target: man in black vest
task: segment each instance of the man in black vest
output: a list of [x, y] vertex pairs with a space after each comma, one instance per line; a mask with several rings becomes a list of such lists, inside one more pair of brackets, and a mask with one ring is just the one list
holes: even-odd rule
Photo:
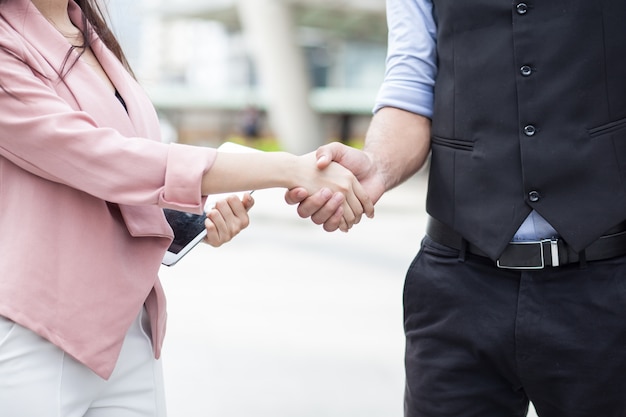
[[[336, 143], [318, 149], [320, 169], [333, 159], [351, 169], [366, 187], [373, 201], [420, 170], [431, 150], [427, 208], [430, 218], [422, 248], [407, 272], [404, 295], [406, 346], [405, 416], [414, 417], [478, 416], [483, 417], [526, 416], [530, 400], [541, 417], [626, 417], [626, 131], [626, 4], [625, 0], [475, 1], [426, 0], [388, 0], [389, 46], [386, 75], [362, 152]], [[337, 229], [341, 216], [337, 203], [318, 194], [305, 198], [301, 190], [292, 190], [285, 196], [290, 203], [300, 203], [298, 212], [330, 231]]]

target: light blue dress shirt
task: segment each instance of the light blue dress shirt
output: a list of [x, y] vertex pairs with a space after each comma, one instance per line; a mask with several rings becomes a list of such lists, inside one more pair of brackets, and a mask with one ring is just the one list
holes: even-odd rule
[[[432, 0], [387, 0], [387, 20], [389, 31], [385, 79], [377, 96], [374, 113], [383, 107], [395, 107], [431, 118], [433, 113], [434, 84], [437, 71], [436, 60], [436, 25], [432, 11]], [[551, 225], [534, 210], [522, 224], [513, 238], [514, 241], [528, 241], [556, 237], [557, 233]]]

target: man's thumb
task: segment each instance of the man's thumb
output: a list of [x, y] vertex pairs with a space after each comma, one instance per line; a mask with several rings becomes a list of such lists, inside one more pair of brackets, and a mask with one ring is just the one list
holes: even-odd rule
[[340, 155], [339, 148], [335, 145], [339, 145], [336, 143], [332, 143], [327, 145], [319, 147], [316, 152], [317, 164], [318, 169], [324, 169], [329, 166], [332, 161], [339, 159]]

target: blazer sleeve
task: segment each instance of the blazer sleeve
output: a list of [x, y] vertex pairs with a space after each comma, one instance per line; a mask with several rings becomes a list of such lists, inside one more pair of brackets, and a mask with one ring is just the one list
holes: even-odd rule
[[167, 144], [145, 138], [124, 136], [113, 127], [99, 126], [92, 116], [86, 112], [72, 108], [58, 93], [54, 85], [60, 81], [38, 71], [38, 62], [28, 55], [28, 50], [15, 45], [8, 45], [0, 32], [0, 141], [0, 155], [25, 170], [37, 176], [83, 191], [103, 200], [126, 205], [156, 205], [195, 211], [201, 210], [202, 202], [200, 188], [202, 175], [212, 167], [216, 154], [215, 149], [177, 144]]

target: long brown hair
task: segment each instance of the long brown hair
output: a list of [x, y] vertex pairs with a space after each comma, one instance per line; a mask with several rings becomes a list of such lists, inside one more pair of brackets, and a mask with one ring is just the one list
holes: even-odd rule
[[[119, 43], [108, 25], [104, 14], [97, 0], [70, 0], [75, 2], [82, 10], [84, 20], [92, 26], [98, 36], [102, 41], [113, 53], [130, 73], [133, 74], [132, 70], [127, 60]], [[83, 33], [84, 41], [84, 47], [88, 47], [91, 43], [92, 39], [90, 38], [89, 33]]]

